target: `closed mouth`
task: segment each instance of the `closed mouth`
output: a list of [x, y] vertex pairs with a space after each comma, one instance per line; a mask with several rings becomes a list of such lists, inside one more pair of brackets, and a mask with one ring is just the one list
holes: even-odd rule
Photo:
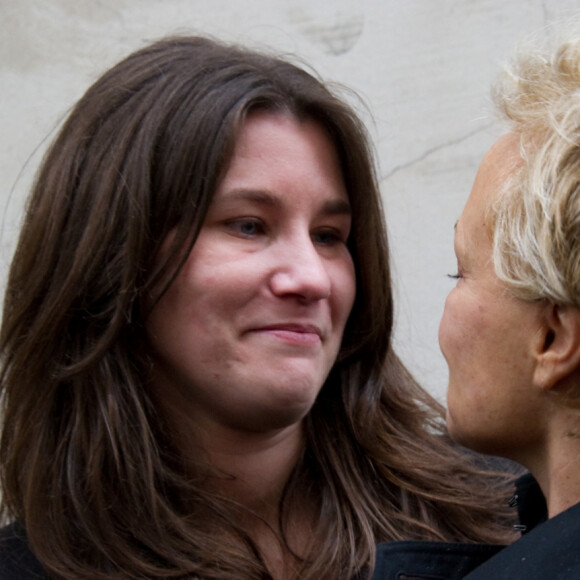
[[280, 323], [257, 328], [256, 331], [273, 331], [292, 332], [300, 334], [315, 334], [322, 339], [322, 331], [318, 326], [309, 324], [285, 323]]

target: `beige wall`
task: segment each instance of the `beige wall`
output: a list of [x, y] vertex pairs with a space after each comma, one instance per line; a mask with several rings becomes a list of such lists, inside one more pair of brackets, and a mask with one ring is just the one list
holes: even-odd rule
[[437, 346], [437, 329], [445, 295], [453, 285], [445, 276], [455, 268], [452, 250], [453, 225], [468, 193], [480, 158], [499, 132], [489, 113], [489, 88], [502, 60], [510, 53], [517, 39], [573, 14], [580, 4], [575, 0], [0, 0], [0, 213], [0, 283], [3, 283], [31, 176], [58, 120], [99, 74], [130, 51], [159, 36], [177, 32], [203, 33], [260, 47], [266, 45], [300, 55], [326, 78], [339, 81], [356, 90], [368, 104], [374, 120], [360, 107], [375, 139], [388, 224], [392, 242], [397, 300], [396, 342], [401, 354], [421, 381], [443, 401], [446, 383], [446, 368]]

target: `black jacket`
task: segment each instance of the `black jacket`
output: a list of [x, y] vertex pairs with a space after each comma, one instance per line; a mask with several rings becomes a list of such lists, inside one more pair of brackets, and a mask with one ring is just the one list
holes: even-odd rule
[[[493, 545], [429, 542], [410, 542], [379, 543], [375, 573], [372, 580], [459, 580], [472, 577], [467, 575], [475, 569], [484, 569], [488, 560], [492, 561], [498, 558], [506, 547], [501, 545]], [[546, 504], [539, 487], [531, 475], [525, 475], [516, 481], [516, 492], [509, 504], [517, 507], [520, 523], [518, 527], [524, 534], [546, 519]], [[497, 580], [501, 577], [490, 573], [490, 575], [477, 576], [477, 580]], [[509, 578], [515, 580], [521, 578], [530, 579], [515, 574]], [[543, 580], [551, 580], [551, 576], [546, 576]]]
[[[536, 527], [533, 519], [528, 525], [528, 529], [522, 538], [503, 550], [465, 578], [465, 580], [511, 580], [515, 579], [536, 580], [573, 580], [580, 579], [580, 503], [578, 503]], [[535, 521], [541, 514], [535, 513]]]
[[0, 580], [44, 580], [47, 578], [40, 564], [29, 548], [24, 530], [15, 523], [0, 530]]
[[378, 545], [375, 571], [372, 580], [461, 580], [471, 571], [501, 550], [503, 546], [472, 544], [433, 542], [408, 541], [383, 543]]

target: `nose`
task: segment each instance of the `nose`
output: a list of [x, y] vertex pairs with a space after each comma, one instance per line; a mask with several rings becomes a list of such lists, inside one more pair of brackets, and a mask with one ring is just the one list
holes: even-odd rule
[[331, 293], [331, 280], [328, 269], [329, 264], [319, 252], [309, 235], [304, 235], [299, 237], [295, 236], [292, 240], [280, 241], [277, 245], [275, 259], [275, 265], [270, 280], [271, 291], [278, 296], [295, 296], [306, 302], [321, 300], [329, 297]]

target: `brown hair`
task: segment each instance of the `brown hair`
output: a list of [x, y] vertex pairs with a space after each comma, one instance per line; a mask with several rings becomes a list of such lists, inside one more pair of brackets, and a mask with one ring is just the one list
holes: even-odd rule
[[[103, 75], [76, 105], [45, 158], [34, 188], [9, 276], [0, 340], [4, 421], [0, 449], [4, 518], [19, 521], [26, 529], [33, 550], [51, 576], [58, 578], [270, 578], [258, 549], [231, 517], [232, 506], [187, 476], [150, 393], [148, 355], [143, 341], [144, 297], [167, 289], [196, 238], [219, 179], [231, 156], [237, 132], [249, 110], [261, 108], [313, 119], [324, 126], [338, 150], [353, 211], [353, 228], [349, 244], [356, 268], [357, 294], [339, 357], [306, 421], [307, 447], [287, 486], [281, 507], [282, 519], [300, 494], [311, 493], [318, 511], [313, 547], [300, 572], [300, 578], [348, 577], [373, 564], [376, 542], [406, 539], [499, 541], [504, 530], [496, 517], [501, 509], [494, 479], [481, 474], [443, 433], [441, 408], [413, 380], [390, 347], [393, 314], [387, 243], [380, 199], [366, 133], [353, 110], [310, 73], [282, 59], [202, 38], [167, 38], [134, 53]], [[176, 232], [169, 258], [159, 265], [152, 259], [171, 230]]]

